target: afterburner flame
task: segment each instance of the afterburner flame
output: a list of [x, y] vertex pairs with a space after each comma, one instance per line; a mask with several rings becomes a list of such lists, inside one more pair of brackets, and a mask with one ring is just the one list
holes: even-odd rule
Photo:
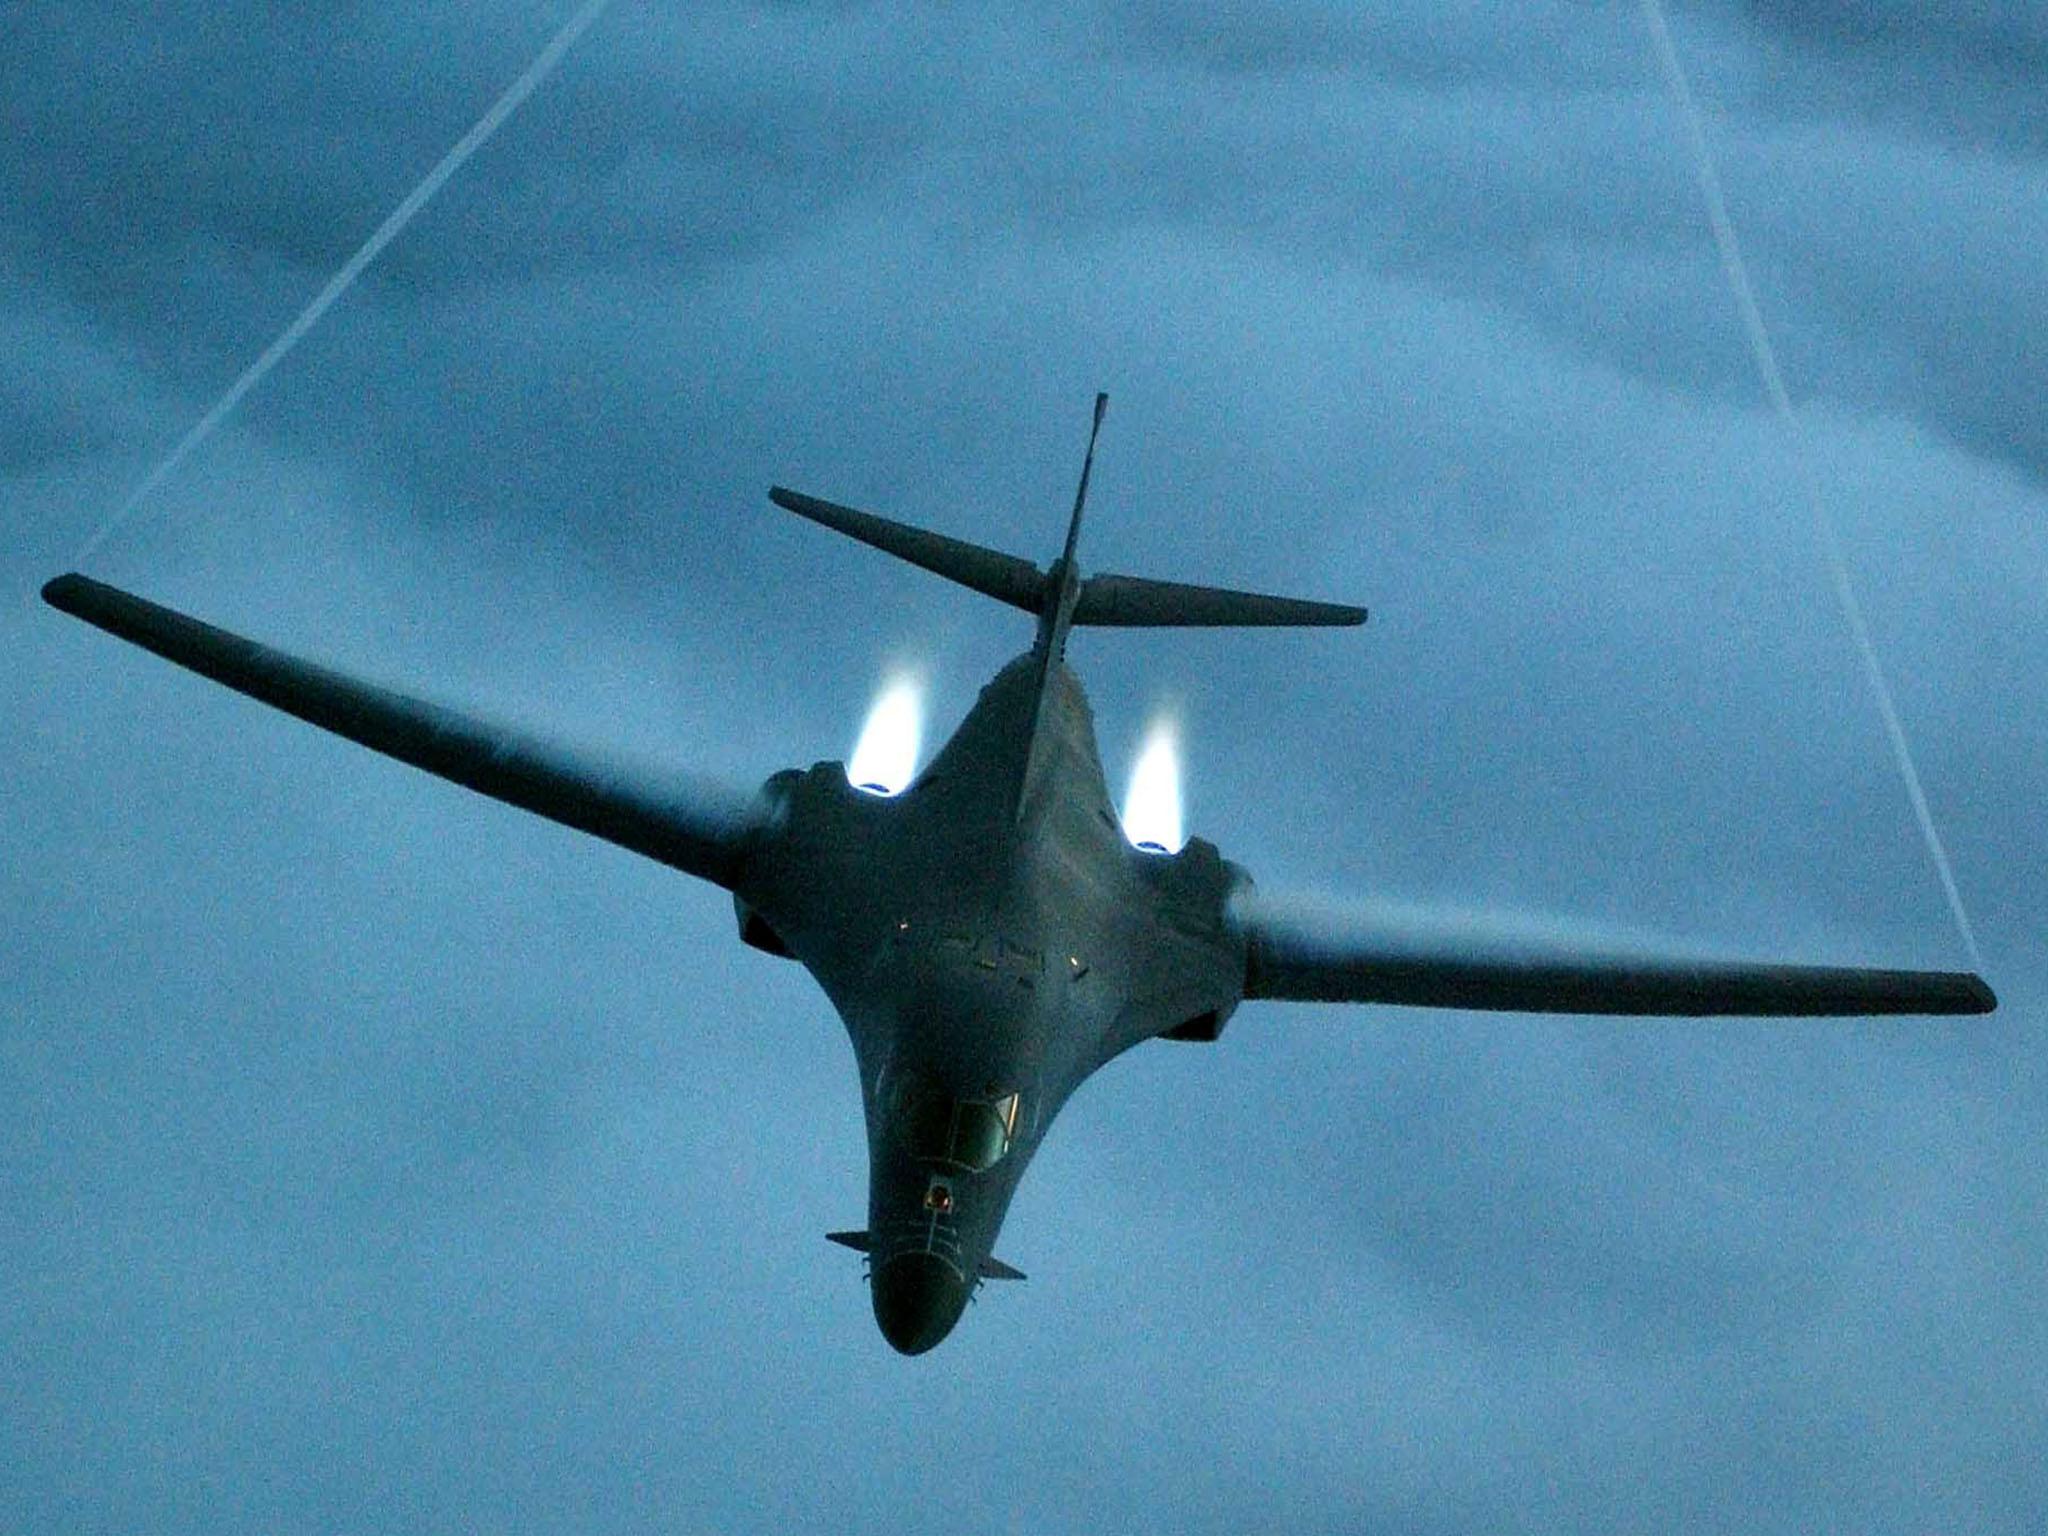
[[922, 714], [922, 690], [919, 678], [901, 674], [889, 679], [872, 706], [847, 767], [848, 780], [858, 789], [878, 795], [895, 795], [907, 788], [915, 774], [920, 745]]
[[1138, 847], [1166, 853], [1178, 852], [1183, 843], [1182, 807], [1177, 728], [1171, 718], [1161, 717], [1149, 729], [1145, 744], [1133, 768], [1121, 818], [1127, 838]]

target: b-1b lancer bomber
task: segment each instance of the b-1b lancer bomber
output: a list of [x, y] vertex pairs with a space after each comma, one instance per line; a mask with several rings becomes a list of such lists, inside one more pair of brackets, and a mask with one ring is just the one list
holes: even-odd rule
[[1174, 852], [1131, 846], [1110, 804], [1087, 702], [1065, 656], [1074, 626], [1359, 625], [1362, 609], [1079, 570], [1076, 551], [1104, 398], [1100, 395], [1062, 553], [1049, 567], [776, 487], [779, 506], [1035, 616], [1034, 645], [999, 671], [934, 761], [893, 797], [864, 792], [837, 761], [776, 773], [752, 794], [668, 773], [642, 773], [283, 654], [75, 573], [50, 581], [43, 593], [53, 606], [264, 703], [444, 778], [617, 844], [731, 891], [742, 941], [808, 968], [844, 1020], [857, 1058], [870, 1150], [867, 1225], [829, 1236], [867, 1254], [874, 1317], [895, 1350], [917, 1354], [944, 1340], [982, 1282], [1023, 1278], [992, 1251], [1019, 1180], [1062, 1106], [1086, 1078], [1122, 1052], [1149, 1040], [1213, 1041], [1245, 998], [1618, 1015], [1838, 1015], [1986, 1013], [1996, 1001], [1975, 974], [1704, 961], [1463, 928], [1423, 927], [1366, 906], [1347, 911], [1270, 896], [1199, 837]]

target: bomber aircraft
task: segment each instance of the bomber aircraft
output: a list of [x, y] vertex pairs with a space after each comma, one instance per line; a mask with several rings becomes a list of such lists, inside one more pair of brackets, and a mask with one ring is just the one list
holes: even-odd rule
[[890, 1346], [915, 1355], [945, 1339], [982, 1282], [1023, 1278], [992, 1251], [1019, 1179], [1061, 1107], [1089, 1075], [1146, 1040], [1214, 1041], [1242, 999], [1288, 999], [1619, 1016], [1985, 1014], [1997, 1004], [1976, 974], [1710, 961], [1523, 933], [1422, 925], [1364, 905], [1349, 910], [1271, 896], [1199, 837], [1174, 852], [1131, 845], [1109, 801], [1088, 704], [1065, 656], [1074, 626], [1360, 625], [1362, 608], [1078, 570], [1076, 548], [1106, 396], [1099, 396], [1063, 549], [1050, 567], [777, 487], [769, 493], [780, 507], [1036, 616], [1034, 645], [1000, 670], [935, 759], [898, 795], [864, 793], [838, 761], [776, 773], [752, 794], [670, 772], [650, 773], [426, 702], [271, 649], [75, 573], [49, 581], [43, 595], [53, 606], [257, 700], [426, 771], [617, 844], [731, 891], [742, 941], [807, 967], [845, 1022], [857, 1058], [871, 1158], [867, 1226], [827, 1236], [867, 1255], [874, 1317]]

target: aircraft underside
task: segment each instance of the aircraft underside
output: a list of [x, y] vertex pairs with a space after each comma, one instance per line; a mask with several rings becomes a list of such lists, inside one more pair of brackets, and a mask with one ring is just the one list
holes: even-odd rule
[[732, 892], [745, 942], [805, 964], [843, 1018], [855, 1047], [870, 1144], [869, 1224], [832, 1237], [868, 1255], [877, 1323], [894, 1348], [916, 1354], [940, 1342], [983, 1281], [1022, 1278], [992, 1252], [1016, 1185], [1061, 1106], [1089, 1073], [1146, 1039], [1214, 1040], [1243, 998], [1635, 1016], [1987, 1014], [1997, 1001], [1976, 974], [1734, 961], [1641, 942], [1594, 942], [1563, 927], [1425, 913], [1391, 903], [1290, 897], [1264, 891], [1199, 838], [1170, 854], [1131, 847], [1110, 807], [1086, 700], [1064, 657], [1075, 625], [1358, 625], [1364, 609], [1114, 575], [1080, 576], [1075, 556], [1095, 439], [1093, 431], [1063, 552], [1049, 567], [777, 488], [779, 505], [1036, 616], [1036, 643], [992, 680], [946, 746], [903, 794], [882, 798], [857, 789], [837, 762], [777, 774], [752, 793], [666, 768], [630, 765], [313, 664], [74, 573], [43, 588], [50, 605], [272, 707], [470, 789], [604, 839]]

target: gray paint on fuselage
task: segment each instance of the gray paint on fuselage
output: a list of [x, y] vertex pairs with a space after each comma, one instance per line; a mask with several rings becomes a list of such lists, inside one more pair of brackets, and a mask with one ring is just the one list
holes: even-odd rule
[[[1173, 856], [1130, 848], [1109, 801], [1089, 707], [1074, 675], [1058, 660], [1034, 731], [1040, 661], [1034, 651], [1002, 669], [928, 768], [904, 793], [887, 799], [853, 788], [837, 761], [776, 775], [764, 787], [774, 813], [746, 858], [735, 894], [815, 976], [845, 1022], [859, 1063], [871, 1150], [869, 1227], [878, 1316], [896, 1346], [928, 1348], [947, 1332], [990, 1253], [1018, 1181], [1059, 1108], [1090, 1073], [1127, 1048], [1208, 1015], [1211, 1034], [1242, 995], [1245, 945], [1224, 916], [1230, 890], [1245, 877], [1198, 839]], [[983, 1172], [916, 1159], [892, 1117], [892, 1087], [911, 1072], [961, 1100], [1022, 1095], [1010, 1149]], [[957, 1284], [938, 1288], [922, 1332], [883, 1319], [882, 1276], [905, 1253], [937, 1254]], [[935, 1212], [926, 1204], [934, 1175], [949, 1185], [951, 1209]], [[1028, 759], [1033, 780], [1017, 790]]]

